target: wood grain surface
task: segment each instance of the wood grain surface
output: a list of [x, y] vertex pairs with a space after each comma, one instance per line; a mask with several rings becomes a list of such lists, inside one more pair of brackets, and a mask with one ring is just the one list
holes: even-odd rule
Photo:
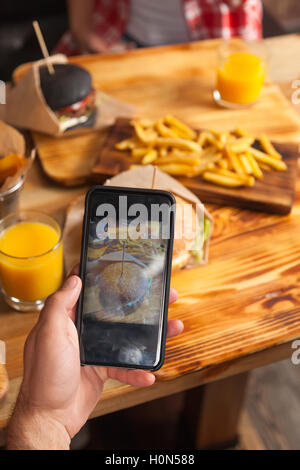
[[[139, 115], [157, 118], [169, 112], [196, 128], [212, 128], [228, 130], [238, 126], [247, 128], [254, 135], [259, 135], [262, 131], [275, 140], [288, 141], [293, 138], [300, 140], [298, 132], [299, 126], [299, 118], [281, 92], [277, 85], [267, 80], [258, 103], [251, 107], [239, 110], [220, 109], [212, 100], [212, 91], [215, 85], [215, 74], [219, 39], [174, 46], [166, 46], [147, 49], [140, 49], [121, 54], [94, 55], [72, 58], [71, 61], [86, 67], [91, 73], [96, 87], [120, 99], [137, 106]], [[38, 133], [33, 134], [43, 168], [47, 175], [58, 183], [69, 186], [90, 181], [91, 168], [103, 142], [103, 132], [92, 132], [75, 137], [54, 138]], [[17, 69], [16, 76], [21, 74], [25, 66]], [[278, 64], [272, 59], [270, 70]], [[290, 42], [285, 47], [291, 49]], [[292, 50], [296, 50], [295, 44]]]
[[[210, 247], [210, 259], [208, 265], [195, 269], [185, 270], [174, 274], [171, 283], [179, 292], [179, 299], [169, 310], [170, 318], [180, 318], [186, 323], [183, 335], [167, 340], [166, 360], [162, 369], [156, 373], [158, 382], [152, 387], [139, 389], [108, 380], [101, 401], [93, 412], [93, 417], [174, 393], [185, 390], [291, 356], [291, 342], [300, 336], [300, 260], [300, 183], [298, 179], [294, 206], [290, 214], [286, 216], [258, 213], [234, 208], [209, 205], [208, 207], [214, 218], [214, 232]], [[5, 426], [17, 396], [23, 372], [23, 348], [27, 335], [38, 319], [38, 313], [19, 313], [11, 310], [0, 297], [0, 338], [6, 342], [7, 364], [10, 386], [6, 399], [0, 405], [0, 426]], [[76, 188], [64, 188], [58, 186], [46, 178], [39, 165], [36, 161], [24, 186], [21, 203], [22, 207], [40, 210], [60, 217], [71, 201], [86, 191], [86, 187]], [[128, 67], [134, 68], [134, 57], [140, 58], [138, 50], [122, 63], [117, 56], [99, 56], [97, 69], [102, 70], [102, 80], [112, 91], [115, 83], [116, 95], [120, 94], [129, 101], [134, 91], [129, 92], [130, 78]], [[296, 68], [295, 57], [289, 50], [299, 50], [300, 36], [292, 38], [276, 38], [273, 54], [280, 64], [279, 73], [291, 69], [295, 78], [300, 77], [300, 65]], [[298, 139], [299, 126], [295, 117], [293, 131], [288, 123], [285, 130], [272, 123], [272, 115], [264, 118], [283, 141], [289, 141], [293, 136]], [[196, 69], [205, 64], [201, 54], [202, 49], [207, 59], [207, 47], [214, 51], [210, 42], [195, 46], [194, 60]], [[163, 74], [164, 66], [158, 71], [156, 60], [152, 61], [143, 71], [144, 77], [141, 83], [145, 83], [156, 74]], [[176, 78], [176, 67], [182, 69], [182, 54], [175, 49], [173, 55], [176, 59], [174, 69], [174, 81]], [[189, 123], [201, 128], [200, 115], [194, 119], [191, 113]], [[164, 98], [163, 78], [159, 75], [156, 80], [161, 84], [162, 110]], [[84, 59], [95, 67], [94, 57]], [[150, 97], [145, 97], [146, 103], [150, 110]], [[279, 48], [281, 43], [286, 50], [285, 55]], [[121, 70], [124, 77], [123, 86], [120, 80]], [[156, 52], [149, 50], [149, 58]], [[227, 122], [228, 128], [236, 123]], [[187, 101], [182, 101], [182, 111]]]
[[[299, 144], [275, 143], [275, 147], [283, 156], [284, 161], [287, 165], [287, 171], [283, 172], [274, 171], [268, 172], [264, 172], [263, 180], [256, 180], [254, 187], [230, 188], [219, 186], [203, 181], [200, 176], [192, 178], [183, 177], [177, 179], [193, 192], [205, 203], [213, 203], [217, 204], [235, 206], [248, 209], [281, 214], [286, 214], [290, 212], [294, 200], [295, 192], [295, 188], [298, 171], [297, 163], [299, 152]], [[120, 118], [111, 129], [107, 138], [104, 142], [97, 161], [93, 169], [93, 173], [100, 176], [99, 181], [117, 174], [121, 171], [127, 170], [133, 162], [129, 152], [120, 151], [115, 148], [115, 144], [134, 135], [133, 129], [128, 119]]]

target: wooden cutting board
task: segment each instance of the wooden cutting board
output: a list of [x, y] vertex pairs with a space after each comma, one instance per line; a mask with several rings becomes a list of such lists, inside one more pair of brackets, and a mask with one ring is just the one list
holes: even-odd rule
[[[298, 170], [297, 161], [299, 151], [298, 144], [275, 143], [275, 147], [283, 156], [288, 168], [285, 172], [274, 171], [270, 172], [264, 172], [264, 176], [262, 180], [256, 180], [254, 187], [228, 188], [219, 186], [205, 182], [199, 177], [191, 178], [183, 177], [177, 179], [197, 195], [203, 202], [227, 205], [268, 212], [282, 214], [286, 214], [290, 212], [295, 196], [295, 188]], [[110, 133], [101, 150], [98, 161], [93, 170], [94, 173], [100, 175], [102, 179], [118, 174], [119, 172], [127, 170], [133, 162], [129, 153], [120, 151], [115, 148], [115, 143], [134, 135], [133, 129], [128, 119], [118, 119], [116, 123], [112, 128]]]
[[[70, 61], [81, 65], [88, 69], [92, 75], [94, 84], [98, 88], [122, 100], [137, 106], [139, 115], [157, 118], [169, 112], [196, 128], [231, 129], [238, 126], [247, 128], [254, 136], [264, 132], [270, 137], [278, 141], [288, 141], [295, 138], [299, 140], [300, 120], [288, 101], [282, 94], [278, 86], [267, 79], [259, 102], [250, 108], [238, 110], [221, 109], [213, 102], [212, 91], [214, 87], [217, 56], [217, 50], [221, 40], [207, 40], [188, 44], [135, 50], [126, 53], [83, 56], [69, 59]], [[99, 132], [93, 132], [74, 137], [53, 138], [39, 133], [32, 133], [44, 171], [51, 179], [61, 184], [69, 186], [90, 181], [92, 168], [106, 136]], [[25, 67], [16, 69], [17, 74], [21, 74]], [[273, 71], [279, 70], [277, 65]]]

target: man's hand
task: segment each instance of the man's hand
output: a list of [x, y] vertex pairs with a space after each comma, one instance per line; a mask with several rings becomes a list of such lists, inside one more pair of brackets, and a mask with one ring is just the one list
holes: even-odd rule
[[[72, 274], [65, 282], [62, 288], [48, 298], [37, 322], [27, 339], [24, 351], [24, 376], [16, 406], [8, 428], [8, 448], [56, 449], [69, 447], [70, 440], [82, 427], [99, 400], [106, 378], [112, 378], [134, 386], [149, 386], [155, 382], [155, 377], [152, 373], [141, 370], [131, 370], [89, 366], [81, 367], [79, 350], [78, 335], [74, 322], [75, 314], [75, 308], [81, 289], [81, 279], [77, 276]], [[167, 333], [168, 337], [177, 335], [183, 331], [183, 323], [178, 320], [169, 320]], [[171, 289], [170, 294], [170, 303], [174, 302], [178, 296], [175, 290]]]

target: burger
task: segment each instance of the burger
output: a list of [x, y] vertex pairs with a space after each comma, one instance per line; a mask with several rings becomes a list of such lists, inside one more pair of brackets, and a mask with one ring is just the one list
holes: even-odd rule
[[145, 269], [133, 262], [116, 262], [108, 265], [102, 270], [99, 280], [100, 296], [100, 302], [104, 309], [109, 313], [122, 313], [126, 314], [133, 313], [141, 304], [145, 298], [148, 290], [149, 280], [145, 273]]
[[[156, 183], [155, 188], [169, 191], [172, 193], [172, 187], [174, 190], [173, 195], [176, 202], [175, 227], [175, 235], [173, 243], [172, 272], [184, 268], [189, 265], [194, 266], [206, 263], [208, 255], [208, 247], [210, 235], [212, 227], [212, 219], [204, 207], [204, 217], [198, 217], [202, 215], [197, 209], [200, 205], [200, 201], [196, 198], [180, 183], [175, 179], [162, 171], [157, 166], [156, 175]], [[130, 181], [133, 187], [141, 188], [145, 188], [153, 186], [154, 167], [150, 165], [145, 166], [141, 165], [134, 168], [120, 173], [105, 182], [105, 186], [111, 186], [128, 187]], [[190, 210], [184, 210], [187, 204]], [[187, 195], [185, 200], [184, 194]], [[164, 247], [160, 247], [164, 251]]]
[[174, 271], [181, 269], [191, 263], [195, 263], [200, 264], [204, 259], [204, 255], [205, 245], [208, 240], [211, 228], [211, 222], [204, 214], [204, 224], [199, 220], [199, 216], [196, 209], [196, 205], [186, 201], [177, 195], [174, 195], [176, 202], [175, 235], [173, 246], [172, 269]]
[[54, 70], [53, 74], [50, 73], [46, 65], [40, 67], [40, 86], [45, 100], [50, 109], [54, 112], [59, 122], [61, 132], [82, 127], [92, 127], [95, 121], [97, 113], [96, 103], [96, 92], [92, 85], [92, 79], [90, 74], [86, 69], [74, 64], [67, 63], [65, 64], [53, 64]]

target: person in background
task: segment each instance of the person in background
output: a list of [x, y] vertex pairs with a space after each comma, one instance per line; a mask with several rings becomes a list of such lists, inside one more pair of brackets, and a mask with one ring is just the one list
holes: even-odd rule
[[[151, 386], [155, 381], [155, 377], [152, 373], [141, 370], [86, 366], [81, 368], [80, 361], [78, 335], [74, 322], [75, 318], [75, 308], [81, 289], [81, 279], [76, 275], [71, 275], [57, 292], [48, 298], [36, 324], [26, 341], [24, 352], [24, 375], [15, 407], [8, 426], [7, 449], [15, 450], [69, 449], [71, 439], [85, 423], [99, 400], [106, 380], [112, 378], [134, 386]], [[167, 337], [179, 335], [183, 330], [183, 323], [178, 320], [168, 320]], [[177, 294], [175, 290], [170, 289], [170, 304], [176, 300]]]
[[135, 47], [142, 47], [181, 43], [203, 39], [241, 37], [247, 40], [256, 40], [261, 38], [262, 32], [262, 7], [261, 0], [130, 0], [68, 0], [69, 22], [70, 30], [65, 33], [55, 48], [54, 52], [60, 52], [69, 55], [75, 55], [89, 53], [98, 53], [108, 51], [118, 51]]

